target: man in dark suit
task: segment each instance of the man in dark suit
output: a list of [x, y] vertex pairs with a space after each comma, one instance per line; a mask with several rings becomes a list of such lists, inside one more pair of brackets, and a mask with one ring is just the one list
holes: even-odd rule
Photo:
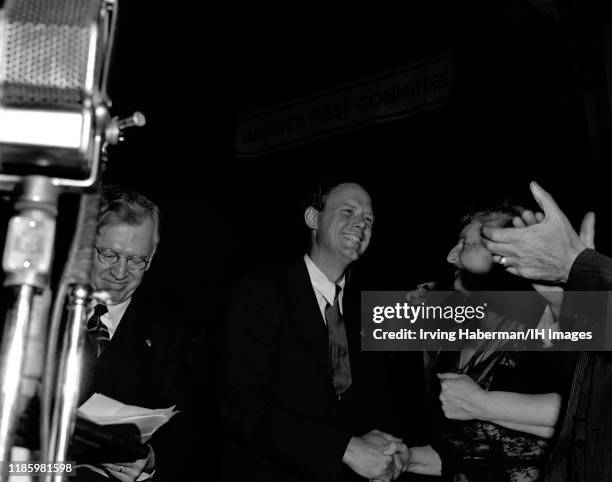
[[[110, 187], [103, 191], [98, 223], [93, 279], [96, 290], [107, 292], [110, 298], [107, 304], [97, 304], [91, 311], [88, 323], [88, 346], [81, 397], [82, 401], [97, 392], [127, 404], [151, 408], [166, 408], [175, 405], [178, 410], [185, 411], [185, 400], [183, 383], [187, 342], [185, 327], [175, 316], [141, 298], [134, 296], [151, 264], [159, 239], [159, 208], [140, 193], [117, 187]], [[95, 468], [100, 475], [121, 480], [177, 480], [186, 469], [185, 460], [189, 447], [188, 428], [184, 413], [179, 413], [157, 431], [150, 441], [148, 457], [131, 462], [105, 463]], [[91, 472], [81, 472], [91, 478]]]
[[379, 356], [360, 352], [359, 312], [350, 300], [358, 300], [359, 293], [349, 288], [348, 269], [366, 250], [370, 241], [374, 217], [370, 197], [360, 185], [353, 183], [331, 183], [315, 187], [306, 203], [304, 214], [305, 223], [310, 232], [310, 249], [308, 254], [288, 266], [246, 277], [236, 287], [229, 313], [222, 393], [222, 414], [229, 436], [224, 462], [223, 481], [339, 481], [360, 479], [357, 474], [370, 479], [391, 480], [404, 468], [400, 457], [408, 451], [399, 439], [374, 429], [384, 428], [388, 411], [385, 402], [385, 371]]
[[[531, 279], [563, 284], [566, 290], [563, 302], [562, 316], [580, 319], [582, 314], [597, 315], [593, 319], [599, 326], [598, 334], [608, 336], [612, 326], [612, 296], [612, 259], [600, 254], [594, 250], [594, 216], [591, 212], [585, 216], [579, 235], [572, 227], [569, 221], [548, 193], [532, 182], [531, 191], [544, 212], [530, 215], [531, 219], [515, 221], [517, 228], [483, 230], [487, 248], [498, 255], [496, 259], [512, 273]], [[545, 471], [545, 480], [552, 482], [612, 480], [612, 358], [609, 352], [584, 352], [579, 355], [564, 415], [559, 426], [557, 442]], [[586, 299], [581, 292], [586, 291], [607, 291], [601, 307], [579, 301]], [[604, 340], [595, 340], [601, 344]]]

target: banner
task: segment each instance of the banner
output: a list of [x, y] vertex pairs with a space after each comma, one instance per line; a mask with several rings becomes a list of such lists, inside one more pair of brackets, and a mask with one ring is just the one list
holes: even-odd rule
[[236, 137], [235, 153], [237, 157], [260, 156], [272, 151], [283, 149], [324, 137], [346, 132], [377, 123], [409, 117], [423, 111], [436, 108], [446, 103], [450, 95], [452, 83], [452, 54], [446, 54], [369, 78], [241, 117], [238, 121]]

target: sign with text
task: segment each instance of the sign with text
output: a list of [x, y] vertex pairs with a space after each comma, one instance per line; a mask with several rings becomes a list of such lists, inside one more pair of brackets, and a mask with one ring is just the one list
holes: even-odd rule
[[244, 116], [238, 120], [236, 136], [235, 154], [240, 157], [257, 156], [308, 142], [320, 138], [357, 129], [371, 124], [404, 118], [426, 110], [434, 109], [446, 103], [450, 95], [453, 75], [452, 65], [452, 54], [446, 54], [324, 92]]
[[[363, 351], [459, 351], [467, 349], [485, 351], [612, 351], [612, 314], [607, 308], [612, 298], [612, 292], [602, 291], [551, 291], [544, 296], [535, 291], [473, 291], [466, 293], [455, 291], [427, 291], [415, 297], [412, 292], [386, 291], [361, 291], [361, 347]], [[553, 313], [553, 307], [562, 302], [563, 309], [558, 316]]]

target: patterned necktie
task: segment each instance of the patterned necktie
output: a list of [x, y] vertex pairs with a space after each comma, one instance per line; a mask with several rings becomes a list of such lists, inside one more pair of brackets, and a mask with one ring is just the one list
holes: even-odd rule
[[87, 332], [97, 358], [98, 359], [110, 341], [109, 331], [102, 321], [101, 318], [104, 314], [108, 312], [106, 305], [102, 304], [97, 304], [94, 309], [94, 313], [87, 322]]
[[340, 311], [339, 298], [341, 287], [336, 284], [336, 291], [333, 306], [327, 303], [325, 310], [325, 317], [328, 329], [329, 351], [330, 371], [331, 371], [334, 388], [337, 395], [340, 395], [348, 389], [352, 382], [349, 355], [347, 336], [343, 318]]

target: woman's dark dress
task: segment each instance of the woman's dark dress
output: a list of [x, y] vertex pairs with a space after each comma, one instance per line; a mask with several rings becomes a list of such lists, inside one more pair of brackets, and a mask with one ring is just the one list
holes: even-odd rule
[[[485, 390], [538, 394], [555, 392], [563, 395], [569, 382], [567, 370], [554, 370], [556, 357], [570, 354], [520, 351], [508, 343], [487, 355], [477, 351], [464, 367], [459, 369], [460, 352], [428, 352], [425, 357], [426, 378], [430, 402], [433, 433], [433, 445], [443, 461], [443, 479], [455, 481], [520, 482], [538, 480], [548, 455], [550, 440], [526, 433], [509, 429], [493, 423], [478, 420], [462, 421], [446, 419], [440, 405], [440, 382], [435, 374], [447, 372], [464, 373], [474, 380]], [[534, 318], [530, 313], [526, 327], [535, 327]]]

